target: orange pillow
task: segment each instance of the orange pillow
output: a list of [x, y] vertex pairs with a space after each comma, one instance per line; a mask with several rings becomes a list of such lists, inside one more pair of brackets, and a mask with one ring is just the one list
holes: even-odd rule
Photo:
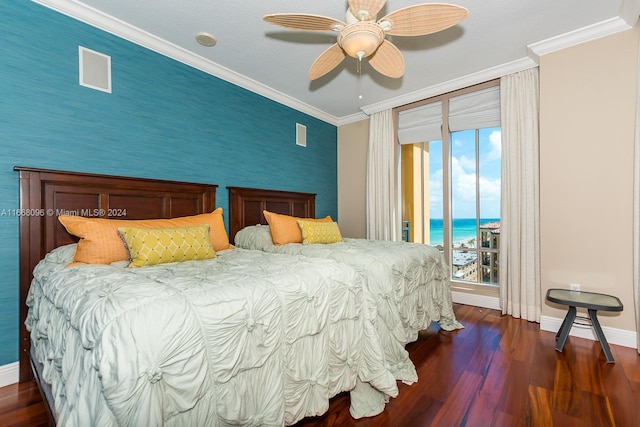
[[306, 218], [301, 218], [270, 212], [264, 209], [263, 213], [268, 223], [273, 242], [276, 245], [283, 245], [289, 243], [302, 243], [302, 235], [300, 227], [297, 221], [301, 220], [327, 222], [333, 222], [332, 218], [329, 216], [320, 219]]
[[209, 225], [211, 242], [215, 252], [231, 248], [222, 217], [222, 208], [218, 208], [211, 213], [169, 219], [123, 220], [81, 217], [64, 215], [57, 217], [69, 233], [80, 238], [75, 251], [73, 264], [109, 264], [116, 261], [128, 260], [128, 255], [125, 247], [117, 231], [118, 227], [157, 228], [174, 227], [189, 227], [204, 224]]

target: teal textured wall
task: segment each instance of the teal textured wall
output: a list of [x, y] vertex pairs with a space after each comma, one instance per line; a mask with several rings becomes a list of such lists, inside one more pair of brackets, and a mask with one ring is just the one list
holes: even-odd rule
[[[317, 216], [337, 215], [337, 130], [334, 126], [41, 6], [25, 0], [4, 0], [0, 15], [0, 260], [0, 366], [18, 360], [18, 217], [9, 213], [18, 207], [18, 174], [13, 169], [15, 165], [32, 167], [218, 184], [217, 205], [228, 211], [227, 186], [257, 187], [317, 193]], [[78, 45], [111, 56], [113, 90], [111, 95], [78, 85]], [[295, 145], [295, 123], [307, 125], [307, 148]]]

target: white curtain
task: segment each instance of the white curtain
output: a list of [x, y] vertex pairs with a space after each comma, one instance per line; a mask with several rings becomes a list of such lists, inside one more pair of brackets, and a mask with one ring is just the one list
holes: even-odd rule
[[634, 174], [633, 227], [633, 237], [634, 267], [633, 281], [635, 300], [634, 308], [635, 308], [636, 324], [637, 350], [640, 354], [640, 49], [638, 55], [636, 114], [635, 135], [634, 154]]
[[401, 232], [401, 226], [398, 214], [397, 187], [396, 146], [394, 138], [394, 128], [392, 110], [385, 110], [371, 115], [370, 120], [369, 141], [367, 157], [366, 205], [367, 221], [367, 238], [379, 240], [398, 240]]
[[502, 193], [501, 216], [500, 287], [500, 300], [503, 313], [539, 323], [541, 311], [539, 216], [539, 130], [538, 126], [539, 94], [538, 69], [533, 68], [500, 78], [500, 86], [502, 137]]

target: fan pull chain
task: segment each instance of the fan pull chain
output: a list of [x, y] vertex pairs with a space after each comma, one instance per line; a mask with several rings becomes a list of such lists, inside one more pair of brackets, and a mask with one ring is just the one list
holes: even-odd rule
[[362, 93], [362, 80], [361, 76], [362, 66], [362, 55], [359, 55], [357, 63], [358, 83], [358, 99], [362, 99], [363, 98]]

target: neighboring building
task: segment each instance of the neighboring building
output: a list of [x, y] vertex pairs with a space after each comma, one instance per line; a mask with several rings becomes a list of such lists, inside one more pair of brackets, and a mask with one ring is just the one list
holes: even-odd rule
[[[453, 279], [491, 284], [497, 284], [499, 279], [499, 264], [498, 260], [499, 256], [500, 240], [500, 222], [492, 222], [480, 225], [480, 247], [478, 251], [474, 250], [467, 251], [455, 250], [452, 257], [452, 269]], [[469, 245], [470, 250], [476, 247], [474, 245]], [[480, 264], [478, 267], [478, 256], [480, 256]]]
[[480, 251], [481, 261], [481, 281], [484, 283], [488, 283], [497, 284], [499, 279], [499, 264], [500, 234], [500, 222], [491, 222], [491, 223], [480, 224]]
[[452, 273], [455, 280], [463, 280], [476, 281], [477, 275], [477, 255], [475, 252], [455, 251], [454, 250], [452, 259], [453, 269]]

